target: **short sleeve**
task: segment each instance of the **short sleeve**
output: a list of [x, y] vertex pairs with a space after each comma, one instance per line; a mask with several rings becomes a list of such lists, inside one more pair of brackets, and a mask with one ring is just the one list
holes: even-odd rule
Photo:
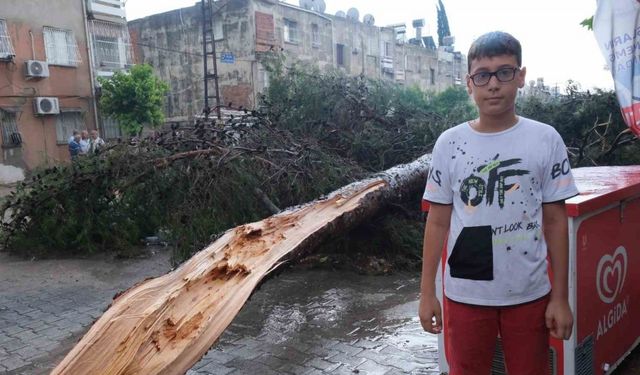
[[565, 145], [560, 135], [554, 129], [549, 148], [549, 157], [544, 168], [544, 175], [542, 181], [542, 199], [543, 203], [549, 203], [564, 200], [579, 194], [575, 183]]
[[451, 182], [449, 168], [449, 163], [451, 160], [451, 155], [448, 154], [450, 149], [446, 144], [446, 139], [441, 135], [436, 142], [432, 154], [432, 161], [429, 172], [423, 199], [433, 203], [450, 204], [453, 202], [453, 192], [451, 186]]

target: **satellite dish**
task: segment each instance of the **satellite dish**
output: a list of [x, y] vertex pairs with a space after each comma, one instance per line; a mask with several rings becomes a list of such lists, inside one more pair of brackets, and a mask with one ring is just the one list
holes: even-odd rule
[[341, 18], [346, 18], [346, 13], [343, 11], [339, 11], [337, 12], [336, 13], [336, 17]]
[[347, 12], [347, 19], [349, 19], [355, 21], [359, 21], [359, 11], [355, 8], [350, 8]]
[[326, 9], [326, 2], [323, 0], [314, 0], [314, 10], [319, 13], [324, 13]]
[[309, 10], [311, 10], [313, 6], [313, 0], [300, 0], [299, 3], [301, 8]]
[[375, 24], [375, 20], [374, 16], [370, 14], [366, 14], [363, 18], [363, 22], [368, 25], [372, 26]]

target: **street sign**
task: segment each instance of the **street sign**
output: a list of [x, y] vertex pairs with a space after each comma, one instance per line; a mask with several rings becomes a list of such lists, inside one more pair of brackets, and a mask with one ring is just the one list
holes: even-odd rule
[[230, 52], [222, 52], [220, 58], [220, 59], [222, 63], [233, 64], [235, 63], [235, 56]]

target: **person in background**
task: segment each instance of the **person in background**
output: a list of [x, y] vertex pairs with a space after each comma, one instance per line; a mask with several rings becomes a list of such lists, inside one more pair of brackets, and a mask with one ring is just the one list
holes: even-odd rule
[[81, 139], [79, 143], [81, 147], [80, 155], [85, 155], [89, 153], [90, 143], [89, 134], [87, 130], [83, 130], [81, 133]]
[[81, 135], [76, 131], [74, 136], [70, 141], [68, 145], [68, 147], [71, 159], [73, 161], [77, 160], [78, 155], [82, 154], [81, 153], [81, 147], [80, 143], [81, 139]]
[[90, 135], [90, 145], [89, 152], [92, 153], [96, 153], [105, 145], [105, 141], [101, 138], [100, 138], [97, 130], [91, 130]]
[[72, 136], [69, 137], [68, 142], [69, 143], [73, 142], [76, 136], [80, 134], [79, 131], [74, 129], [72, 133]]

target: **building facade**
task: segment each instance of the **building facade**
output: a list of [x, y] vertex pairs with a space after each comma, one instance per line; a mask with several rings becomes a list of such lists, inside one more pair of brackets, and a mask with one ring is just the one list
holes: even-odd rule
[[[259, 95], [269, 83], [269, 76], [263, 64], [266, 51], [283, 51], [290, 59], [312, 63], [322, 68], [333, 67], [351, 75], [364, 75], [371, 78], [385, 79], [409, 86], [416, 86], [426, 91], [440, 91], [453, 85], [460, 84], [466, 71], [466, 61], [464, 56], [448, 47], [436, 48], [430, 37], [422, 37], [418, 29], [416, 38], [409, 40], [405, 37], [406, 26], [377, 27], [372, 16], [366, 16], [361, 20], [353, 15], [329, 15], [317, 9], [307, 9], [275, 0], [222, 0], [214, 2], [213, 26], [218, 56], [218, 72], [221, 104], [251, 108], [257, 104]], [[202, 38], [202, 8], [198, 3], [192, 6], [128, 22], [137, 62], [148, 63], [154, 67], [158, 75], [170, 85], [171, 89], [167, 99], [167, 121], [188, 120], [201, 113], [204, 107], [204, 84]]]
[[526, 85], [518, 91], [518, 96], [523, 98], [530, 97], [534, 97], [545, 100], [557, 98], [561, 94], [558, 85], [550, 86], [545, 85], [544, 78], [540, 77], [535, 80], [530, 80], [528, 85]]
[[96, 129], [100, 128], [95, 92], [97, 75], [107, 75], [133, 61], [123, 8], [120, 0], [60, 0], [56, 1], [32, 0], [3, 0], [0, 12], [0, 118], [2, 157], [0, 163], [28, 170], [40, 165], [49, 165], [68, 160], [69, 156], [67, 144], [73, 130]]

